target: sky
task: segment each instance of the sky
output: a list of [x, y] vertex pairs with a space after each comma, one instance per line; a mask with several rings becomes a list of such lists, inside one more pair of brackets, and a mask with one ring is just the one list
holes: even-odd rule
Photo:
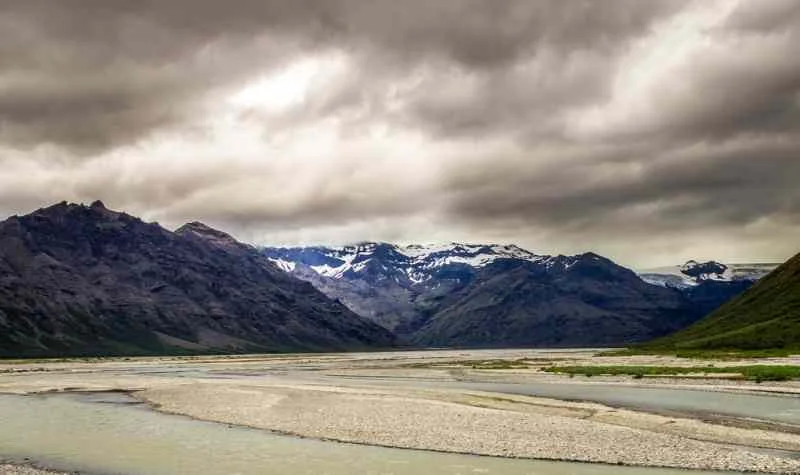
[[727, 262], [782, 261], [800, 249], [800, 1], [517, 0], [3, 0], [0, 13], [0, 217], [25, 213], [63, 200], [88, 203], [100, 198], [108, 206], [172, 228], [197, 219], [251, 243], [272, 245], [339, 244], [369, 240], [409, 243], [467, 242], [514, 243], [543, 255], [594, 251], [636, 268], [678, 264], [692, 258]]

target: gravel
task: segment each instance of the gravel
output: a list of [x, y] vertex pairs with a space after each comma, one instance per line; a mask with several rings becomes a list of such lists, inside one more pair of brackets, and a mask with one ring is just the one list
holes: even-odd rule
[[600, 422], [591, 419], [478, 407], [434, 399], [431, 393], [425, 397], [362, 389], [237, 386], [203, 383], [148, 390], [138, 395], [164, 411], [188, 415], [196, 418], [267, 429], [301, 436], [386, 446], [489, 455], [714, 470], [756, 471], [770, 473], [800, 473], [800, 461], [776, 457], [727, 445], [700, 441], [676, 434], [663, 433]]
[[0, 464], [0, 474], [7, 475], [68, 475], [64, 472], [56, 472], [43, 470], [27, 466], [22, 465]]

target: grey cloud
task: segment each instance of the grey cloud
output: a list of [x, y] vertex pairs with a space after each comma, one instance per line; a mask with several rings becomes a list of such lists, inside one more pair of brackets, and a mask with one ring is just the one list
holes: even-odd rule
[[[27, 146], [41, 141], [79, 148], [82, 152], [130, 143], [164, 127], [183, 124], [193, 117], [213, 86], [234, 83], [269, 65], [284, 43], [303, 45], [301, 49], [338, 47], [358, 51], [372, 51], [372, 56], [383, 58], [385, 68], [401, 68], [434, 58], [457, 62], [467, 69], [500, 68], [514, 63], [516, 59], [548, 51], [568, 55], [575, 49], [594, 50], [615, 49], [627, 38], [646, 30], [654, 19], [679, 7], [681, 2], [619, 0], [613, 9], [595, 2], [449, 0], [434, 2], [415, 0], [409, 2], [340, 0], [269, 1], [241, 0], [230, 2], [183, 0], [177, 1], [13, 0], [0, 6], [0, 23], [5, 34], [0, 50], [0, 118], [2, 142]], [[448, 117], [459, 111], [452, 106], [426, 107], [419, 103], [415, 117], [440, 124], [441, 129], [460, 128], [466, 124], [448, 124]], [[503, 85], [504, 80], [489, 78], [483, 92]], [[512, 102], [499, 97], [498, 108]], [[368, 82], [372, 70], [358, 80]]]
[[338, 9], [338, 23], [342, 34], [369, 41], [408, 55], [422, 55], [437, 54], [453, 59], [462, 64], [473, 67], [502, 65], [546, 47], [568, 52], [577, 49], [600, 49], [617, 46], [620, 41], [645, 31], [655, 19], [678, 8], [683, 2], [673, 1], [640, 2], [624, 0], [615, 2], [614, 6], [596, 2], [581, 2], [506, 0], [487, 2], [480, 0], [454, 0], [434, 2], [415, 0], [400, 3], [391, 1], [363, 2], [351, 0], [341, 2]]
[[[109, 146], [125, 142], [142, 131], [155, 130], [179, 121], [182, 115], [186, 113], [187, 92], [184, 85], [165, 79], [158, 79], [147, 85], [143, 77], [105, 77], [72, 78], [74, 82], [66, 83], [56, 78], [26, 78], [22, 84], [7, 86], [10, 92], [0, 95], [0, 141], [30, 146], [38, 145], [44, 141], [69, 144], [78, 148], [92, 148], [96, 146]], [[171, 104], [162, 102], [168, 96]]]
[[454, 170], [447, 182], [453, 196], [450, 211], [455, 218], [490, 226], [494, 220], [585, 234], [588, 241], [597, 231], [608, 230], [627, 236], [646, 235], [660, 232], [675, 234], [697, 229], [731, 226], [744, 226], [764, 218], [789, 220], [793, 226], [799, 226], [800, 190], [796, 185], [796, 177], [800, 176], [800, 141], [795, 139], [788, 142], [764, 140], [748, 143], [692, 147], [672, 152], [651, 150], [646, 160], [579, 160], [575, 163], [552, 163], [527, 173], [519, 168], [498, 168], [491, 159], [482, 166], [474, 166], [467, 175]]
[[[793, 0], [742, 1], [726, 20], [699, 32], [703, 40], [683, 50], [685, 37], [660, 39], [671, 20], [705, 7], [704, 1], [422, 0], [241, 0], [226, 2], [207, 0], [9, 0], [0, 5], [0, 160], [29, 155], [43, 146], [81, 157], [54, 173], [41, 157], [42, 179], [32, 180], [31, 190], [14, 187], [2, 191], [4, 209], [14, 210], [35, 200], [104, 198], [110, 205], [171, 222], [201, 218], [252, 233], [326, 228], [339, 224], [363, 231], [365, 222], [388, 220], [384, 233], [411, 241], [426, 240], [403, 227], [423, 215], [437, 215], [439, 234], [456, 222], [467, 239], [482, 232], [521, 241], [543, 239], [601, 249], [622, 235], [700, 241], [720, 229], [755, 228], [766, 219], [773, 228], [748, 236], [762, 248], [788, 249], [779, 234], [796, 235], [800, 225], [800, 197], [795, 181], [800, 175], [800, 66], [795, 49], [800, 40], [800, 6]], [[237, 160], [238, 148], [196, 161], [164, 155], [175, 167], [133, 158], [142, 139], [160, 135], [192, 137], [199, 122], [215, 115], [231, 92], [294, 61], [329, 53], [342, 54], [349, 63], [343, 72], [323, 71], [301, 102], [281, 112], [243, 111], [234, 127], [256, 124], [264, 129], [263, 159]], [[327, 157], [270, 169], [284, 151], [271, 149], [273, 138], [326, 122], [335, 123], [342, 142], [353, 139], [359, 147], [332, 146]], [[381, 161], [396, 143], [374, 145], [369, 135], [377, 125], [420, 144], [407, 153], [428, 157], [435, 165], [407, 170], [400, 159]], [[644, 60], [637, 53], [662, 52]]]
[[792, 31], [800, 22], [800, 4], [795, 0], [763, 0], [758, 2], [742, 2], [725, 23], [724, 29], [740, 32], [765, 32], [770, 33]]
[[[86, 1], [34, 2], [5, 2], [0, 8], [0, 26], [4, 31], [0, 54], [0, 142], [24, 147], [47, 143], [65, 146], [83, 155], [131, 143], [161, 129], [188, 124], [199, 113], [217, 90], [237, 83], [265, 66], [280, 64], [281, 58], [296, 52], [297, 40], [288, 37], [260, 38], [264, 16], [251, 16], [246, 9], [239, 12], [217, 2], [204, 2], [218, 7], [212, 8], [202, 2]], [[252, 10], [257, 8], [256, 2], [248, 2]], [[261, 14], [270, 16], [269, 8]]]
[[793, 60], [793, 52], [800, 39], [800, 22], [796, 30], [771, 36], [758, 35], [730, 40], [728, 48], [715, 57], [706, 57], [704, 63], [694, 66], [689, 76], [674, 79], [684, 83], [680, 94], [666, 93], [658, 103], [659, 108], [656, 113], [663, 116], [655, 122], [658, 127], [650, 132], [656, 137], [660, 135], [671, 139], [726, 138], [745, 132], [795, 131], [800, 125], [800, 108], [798, 102], [800, 95], [800, 61]]

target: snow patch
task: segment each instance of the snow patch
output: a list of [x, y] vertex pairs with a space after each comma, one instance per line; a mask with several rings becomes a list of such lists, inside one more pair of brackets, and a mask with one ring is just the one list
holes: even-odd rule
[[296, 266], [296, 262], [287, 261], [282, 259], [274, 258], [268, 258], [268, 260], [272, 262], [280, 269], [286, 272], [292, 272]]

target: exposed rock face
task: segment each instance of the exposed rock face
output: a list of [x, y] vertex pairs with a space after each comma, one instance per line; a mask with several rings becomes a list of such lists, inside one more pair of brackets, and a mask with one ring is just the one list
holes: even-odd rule
[[339, 303], [331, 300], [309, 284], [280, 271], [254, 248], [237, 242], [229, 236], [199, 223], [189, 223], [174, 233], [131, 216], [106, 209], [100, 201], [87, 206], [63, 203], [0, 223], [0, 356], [38, 356], [232, 351], [342, 350], [392, 346], [394, 337], [386, 330], [361, 318]]
[[700, 262], [690, 260], [681, 267], [681, 272], [685, 275], [693, 278], [698, 282], [715, 278], [720, 279], [728, 269], [728, 266], [714, 261]]
[[276, 249], [268, 248], [263, 251], [283, 269], [312, 283], [328, 295], [339, 299], [356, 312], [395, 331], [406, 342], [420, 346], [563, 346], [618, 345], [649, 339], [684, 327], [702, 316], [678, 290], [646, 283], [631, 271], [592, 253], [575, 256], [540, 256], [514, 246], [453, 244], [445, 246], [396, 246], [384, 243], [363, 243], [356, 246]]

